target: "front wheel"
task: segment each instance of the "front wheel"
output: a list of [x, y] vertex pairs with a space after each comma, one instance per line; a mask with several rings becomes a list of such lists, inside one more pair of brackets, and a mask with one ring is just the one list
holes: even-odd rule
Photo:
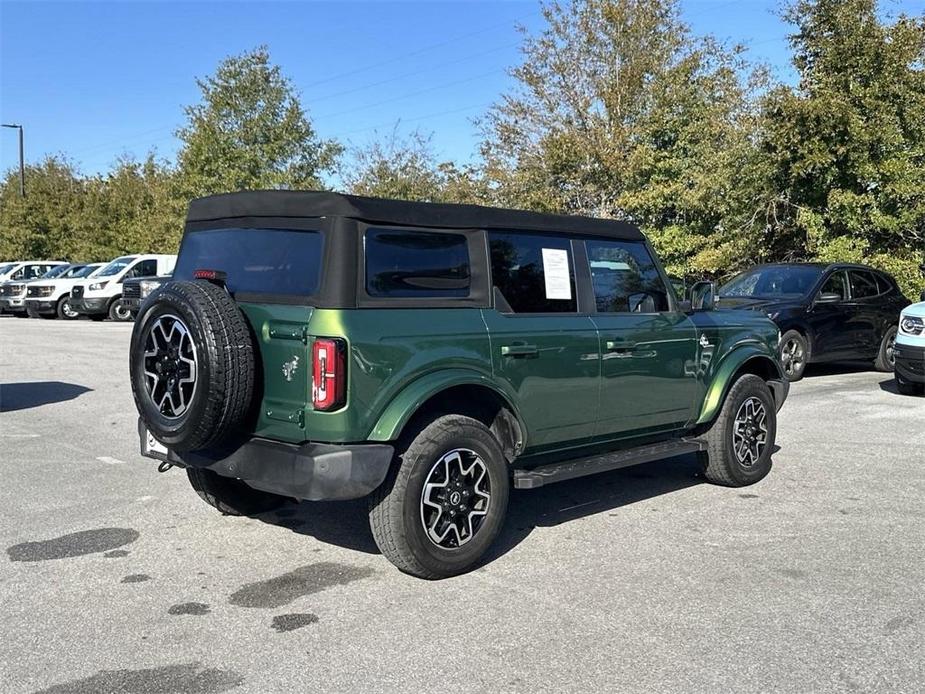
[[500, 531], [505, 517], [509, 493], [509, 470], [498, 441], [481, 422], [461, 415], [448, 415], [435, 419], [403, 447], [399, 447], [393, 467], [384, 483], [370, 498], [370, 524], [374, 538], [383, 555], [402, 571], [425, 579], [438, 579], [463, 573], [474, 568]]
[[771, 468], [771, 458], [776, 436], [776, 407], [771, 391], [763, 379], [755, 375], [747, 374], [740, 377], [732, 386], [726, 397], [719, 415], [705, 435], [707, 449], [704, 455], [704, 475], [710, 482], [726, 486], [736, 487], [754, 484], [766, 476]]
[[73, 320], [79, 317], [79, 315], [76, 310], [74, 310], [69, 301], [69, 297], [65, 296], [58, 301], [56, 308], [56, 314], [59, 319], [68, 320]]
[[130, 310], [123, 305], [121, 299], [116, 299], [110, 305], [108, 313], [110, 319], [115, 322], [126, 322], [132, 320], [132, 314]]
[[789, 330], [782, 335], [780, 345], [780, 357], [786, 378], [791, 382], [799, 381], [803, 377], [808, 358], [808, 345], [806, 337], [796, 330]]

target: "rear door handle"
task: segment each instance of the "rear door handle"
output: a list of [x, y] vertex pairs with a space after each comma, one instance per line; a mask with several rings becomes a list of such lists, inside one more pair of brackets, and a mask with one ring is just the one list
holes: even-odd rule
[[523, 344], [516, 344], [514, 345], [505, 345], [501, 346], [501, 356], [519, 357], [538, 356], [539, 352], [537, 345]]

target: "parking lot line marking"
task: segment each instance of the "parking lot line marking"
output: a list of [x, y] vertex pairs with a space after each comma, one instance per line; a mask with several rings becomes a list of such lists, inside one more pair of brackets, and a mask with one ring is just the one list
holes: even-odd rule
[[0, 438], [36, 438], [40, 436], [37, 434], [0, 434]]
[[126, 463], [121, 460], [112, 457], [106, 456], [96, 457], [97, 460], [106, 464], [113, 465], [121, 465]]

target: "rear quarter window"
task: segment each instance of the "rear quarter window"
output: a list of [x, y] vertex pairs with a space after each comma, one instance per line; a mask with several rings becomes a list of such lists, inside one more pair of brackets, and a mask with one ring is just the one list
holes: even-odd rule
[[428, 232], [382, 228], [367, 230], [364, 237], [365, 259], [365, 281], [367, 294], [371, 297], [446, 298], [469, 296], [471, 280], [470, 262], [467, 237], [461, 234]]
[[227, 274], [226, 285], [231, 292], [289, 296], [308, 296], [316, 293], [319, 288], [323, 246], [323, 236], [319, 231], [240, 228], [187, 231], [182, 244], [174, 273], [174, 279], [190, 280], [198, 269], [219, 270]]

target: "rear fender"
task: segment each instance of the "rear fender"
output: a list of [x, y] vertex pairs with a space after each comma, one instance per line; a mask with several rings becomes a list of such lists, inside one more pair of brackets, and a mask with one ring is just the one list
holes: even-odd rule
[[523, 420], [512, 404], [514, 400], [486, 375], [475, 371], [464, 369], [448, 369], [421, 376], [398, 393], [380, 416], [371, 433], [367, 438], [371, 441], [391, 441], [397, 439], [405, 426], [423, 404], [436, 395], [450, 388], [465, 385], [482, 386], [494, 392], [509, 405], [524, 432]]

